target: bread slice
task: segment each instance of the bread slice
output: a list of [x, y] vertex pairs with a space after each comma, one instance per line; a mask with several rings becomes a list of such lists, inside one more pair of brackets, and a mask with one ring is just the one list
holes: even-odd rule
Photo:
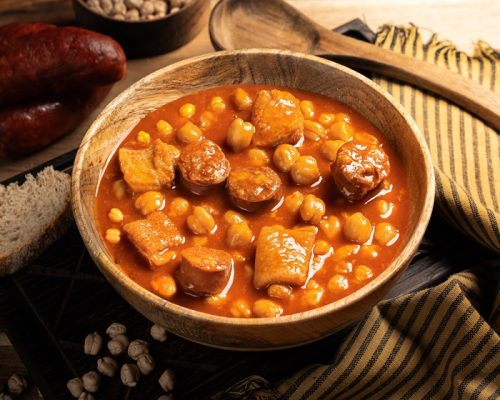
[[71, 179], [69, 175], [55, 170], [50, 166], [41, 171], [35, 178], [31, 174], [26, 176], [26, 181], [21, 185], [14, 183], [7, 186], [0, 185], [0, 276], [14, 273], [28, 263], [32, 261], [61, 236], [69, 226], [72, 218], [70, 205], [71, 191]]

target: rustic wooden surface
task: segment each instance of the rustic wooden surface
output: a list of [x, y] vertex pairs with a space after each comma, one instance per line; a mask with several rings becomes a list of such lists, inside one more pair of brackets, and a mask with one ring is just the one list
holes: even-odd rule
[[[287, 0], [294, 6], [308, 15], [317, 22], [327, 27], [338, 26], [354, 18], [362, 18], [374, 31], [383, 23], [405, 24], [412, 22], [422, 27], [427, 32], [439, 32], [441, 36], [453, 40], [458, 46], [470, 50], [474, 41], [481, 38], [489, 42], [495, 47], [500, 48], [500, 38], [498, 24], [500, 16], [500, 2], [495, 0], [326, 0]], [[0, 5], [0, 24], [16, 21], [31, 21], [35, 20], [52, 21], [59, 23], [72, 23], [73, 18], [70, 0], [1, 0]], [[162, 56], [146, 59], [129, 61], [127, 78], [115, 86], [99, 108], [103, 109], [104, 105], [131, 84], [150, 72], [169, 64], [188, 57], [213, 51], [206, 28], [189, 44], [177, 50]], [[0, 181], [28, 169], [77, 147], [84, 133], [99, 112], [98, 108], [75, 131], [37, 154], [23, 159], [0, 161]], [[13, 4], [17, 11], [5, 11], [12, 10]], [[30, 6], [22, 8], [22, 4]]]

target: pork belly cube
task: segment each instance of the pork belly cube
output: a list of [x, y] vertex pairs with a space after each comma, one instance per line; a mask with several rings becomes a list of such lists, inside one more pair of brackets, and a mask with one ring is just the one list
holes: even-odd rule
[[124, 225], [123, 229], [127, 237], [137, 249], [153, 266], [158, 264], [161, 254], [170, 249], [184, 243], [185, 238], [169, 218], [162, 211], [157, 211], [148, 215], [146, 219], [137, 220]]
[[303, 137], [304, 124], [303, 126], [304, 118], [300, 108], [299, 100], [289, 92], [277, 90], [261, 90], [258, 95], [253, 107], [252, 114], [252, 123], [255, 127], [255, 133], [252, 140], [254, 145], [259, 146], [267, 146], [274, 147], [280, 144], [295, 144]]
[[229, 280], [233, 266], [233, 261], [231, 256], [226, 252], [221, 250], [203, 247], [193, 247], [181, 251], [181, 263], [176, 272], [176, 278], [179, 285], [186, 293], [202, 296], [205, 295], [216, 295], [223, 291]]
[[255, 262], [254, 285], [255, 289], [261, 289], [273, 284], [286, 284], [296, 286], [300, 286], [304, 285], [308, 277], [309, 267], [316, 231], [314, 227], [310, 226], [292, 229], [286, 229], [281, 226], [268, 226], [262, 228], [257, 241]]
[[157, 139], [153, 144], [144, 149], [134, 149], [120, 148], [118, 154], [120, 168], [123, 174], [125, 181], [133, 192], [155, 191], [159, 190], [164, 186], [171, 187], [175, 177], [174, 160], [168, 145]]

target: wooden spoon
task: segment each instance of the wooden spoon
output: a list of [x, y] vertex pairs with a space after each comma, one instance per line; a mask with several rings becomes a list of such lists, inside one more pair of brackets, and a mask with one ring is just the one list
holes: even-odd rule
[[500, 131], [500, 97], [490, 90], [465, 77], [438, 66], [368, 44], [331, 31], [319, 25], [282, 0], [221, 0], [213, 9], [209, 25], [211, 41], [216, 49], [269, 48], [285, 49], [307, 53], [333, 55], [335, 60], [350, 67], [376, 72], [431, 91], [453, 102], [481, 118], [495, 129]]

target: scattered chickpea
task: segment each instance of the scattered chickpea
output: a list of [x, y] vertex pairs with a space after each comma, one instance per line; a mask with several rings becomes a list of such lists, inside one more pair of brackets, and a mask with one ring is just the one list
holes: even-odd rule
[[361, 246], [354, 244], [347, 244], [349, 245], [344, 245], [336, 249], [334, 253], [331, 257], [333, 261], [342, 261], [358, 252]]
[[163, 194], [159, 192], [153, 191], [148, 191], [138, 196], [134, 204], [137, 209], [144, 215], [147, 215], [155, 211], [162, 210], [165, 205], [165, 198]]
[[298, 212], [304, 200], [304, 196], [301, 192], [297, 191], [296, 191], [291, 194], [285, 197], [284, 204], [284, 205], [288, 210], [289, 212], [294, 213], [294, 214]]
[[328, 127], [335, 121], [335, 115], [332, 113], [322, 113], [318, 118], [318, 120], [323, 126]]
[[385, 222], [377, 224], [375, 229], [374, 238], [378, 243], [384, 246], [388, 246], [394, 243], [394, 241], [398, 236], [398, 232], [394, 226], [391, 223]]
[[226, 140], [228, 145], [232, 148], [234, 152], [239, 152], [248, 147], [251, 143], [253, 136], [255, 132], [255, 128], [250, 122], [246, 122], [239, 118], [235, 118], [231, 123], [228, 129]]
[[141, 131], [138, 132], [137, 137], [137, 142], [145, 145], [150, 143], [151, 141], [151, 137], [149, 133], [141, 130]]
[[25, 392], [28, 386], [28, 383], [25, 377], [19, 374], [15, 373], [8, 378], [7, 382], [7, 386], [11, 394], [18, 396]]
[[169, 211], [170, 215], [175, 216], [182, 216], [186, 214], [189, 210], [190, 205], [188, 200], [185, 199], [180, 197], [175, 197], [170, 203], [169, 207]]
[[172, 400], [174, 399], [173, 394], [163, 394], [165, 395], [161, 395], [157, 400]]
[[118, 369], [118, 364], [113, 358], [106, 356], [97, 360], [97, 370], [103, 375], [109, 377], [113, 377]]
[[168, 369], [163, 372], [158, 381], [161, 388], [167, 393], [171, 392], [174, 390], [176, 382], [176, 377], [174, 371]]
[[120, 179], [113, 182], [112, 186], [112, 190], [114, 195], [116, 199], [121, 200], [126, 197], [127, 191], [126, 185], [124, 181], [125, 180]]
[[247, 153], [250, 160], [250, 164], [255, 167], [268, 165], [270, 161], [269, 157], [265, 151], [261, 149], [253, 148], [252, 148]]
[[164, 298], [169, 298], [176, 294], [177, 288], [176, 283], [174, 279], [171, 275], [156, 275], [151, 281], [151, 285], [154, 291], [159, 295]]
[[329, 135], [331, 139], [335, 139], [342, 140], [346, 142], [352, 140], [353, 136], [353, 129], [351, 125], [347, 122], [343, 120], [339, 120], [339, 121], [334, 123], [329, 129]]
[[148, 354], [149, 352], [149, 346], [147, 342], [143, 340], [137, 339], [129, 343], [127, 352], [128, 356], [134, 360], [135, 361], [137, 361], [138, 357], [142, 354]]
[[78, 398], [78, 400], [95, 400], [95, 398], [91, 393], [83, 392], [82, 392]]
[[340, 233], [342, 226], [339, 218], [333, 215], [329, 215], [326, 219], [322, 219], [319, 224], [319, 225], [321, 229], [325, 234], [329, 240], [332, 240]]
[[304, 124], [304, 137], [309, 140], [317, 142], [324, 138], [325, 138], [327, 133], [325, 128], [318, 122], [305, 119]]
[[98, 390], [100, 383], [100, 375], [95, 371], [90, 371], [88, 372], [82, 376], [82, 380], [84, 389], [89, 392], [94, 393]]
[[106, 330], [106, 334], [112, 338], [116, 337], [116, 336], [125, 334], [127, 330], [127, 328], [122, 324], [115, 322], [114, 321]]
[[253, 242], [254, 236], [250, 228], [246, 222], [241, 222], [239, 223], [233, 224], [227, 229], [226, 244], [230, 247], [242, 247], [247, 246]]
[[292, 296], [292, 289], [291, 287], [287, 285], [277, 284], [273, 284], [268, 287], [267, 292], [268, 296], [279, 299], [283, 300], [287, 300], [291, 298]]
[[306, 119], [311, 119], [313, 118], [315, 114], [314, 105], [312, 101], [308, 100], [303, 100], [301, 101], [300, 102], [300, 108], [302, 113]]
[[337, 154], [339, 149], [345, 142], [341, 140], [326, 140], [322, 145], [320, 149], [320, 153], [321, 153], [323, 157], [329, 161], [333, 162], [336, 160]]
[[243, 300], [238, 300], [234, 302], [233, 302], [230, 308], [230, 313], [233, 317], [240, 318], [247, 318], [251, 317], [252, 313], [252, 312], [250, 308], [247, 303]]
[[305, 195], [305, 197], [303, 202], [300, 207], [300, 214], [302, 219], [306, 222], [313, 224], [318, 224], [325, 213], [326, 209], [325, 204], [323, 200], [311, 194]]
[[331, 245], [327, 242], [323, 240], [318, 240], [315, 245], [314, 248], [314, 253], [318, 255], [325, 255], [331, 251]]
[[361, 212], [356, 212], [347, 218], [345, 222], [343, 232], [345, 237], [352, 242], [360, 244], [367, 242], [370, 238], [372, 231], [372, 226], [369, 219], [364, 216]]
[[108, 214], [108, 218], [111, 219], [109, 220], [115, 223], [119, 223], [123, 221], [123, 213], [120, 209], [116, 208], [111, 208]]
[[216, 224], [211, 214], [204, 208], [200, 206], [193, 207], [193, 211], [192, 215], [188, 216], [187, 220], [187, 224], [190, 230], [196, 235], [206, 235], [215, 232]]
[[13, 400], [13, 397], [8, 394], [4, 393], [0, 393], [0, 400]]
[[199, 127], [194, 124], [190, 121], [188, 121], [181, 127], [177, 130], [176, 137], [182, 144], [187, 144], [198, 141], [202, 139], [202, 132]]
[[165, 328], [157, 324], [155, 324], [151, 326], [150, 330], [150, 334], [153, 339], [159, 342], [165, 342], [167, 339], [167, 332]]
[[233, 210], [229, 210], [224, 213], [223, 218], [224, 221], [229, 224], [234, 224], [244, 222], [246, 222], [246, 219], [239, 213]]
[[283, 312], [283, 308], [278, 304], [272, 301], [265, 299], [260, 299], [254, 302], [253, 309], [253, 313], [258, 317], [276, 317], [280, 316]]
[[121, 233], [119, 229], [114, 228], [110, 228], [106, 230], [105, 237], [106, 241], [107, 241], [112, 244], [116, 244], [120, 242], [121, 238]]
[[354, 275], [357, 281], [359, 282], [363, 282], [373, 277], [373, 274], [372, 269], [365, 265], [360, 265], [354, 268]]
[[252, 106], [253, 102], [250, 96], [245, 90], [241, 88], [237, 88], [234, 93], [233, 96], [233, 100], [238, 110], [241, 111], [249, 110]]
[[159, 134], [160, 139], [164, 140], [162, 141], [167, 141], [171, 136], [173, 132], [173, 128], [171, 124], [164, 120], [159, 120], [156, 124], [156, 128]]
[[341, 274], [335, 274], [330, 278], [328, 282], [327, 287], [330, 292], [337, 293], [342, 292], [348, 289], [349, 285], [348, 278]]
[[190, 118], [193, 117], [196, 111], [196, 107], [194, 104], [190, 103], [186, 103], [180, 107], [179, 112], [180, 115], [186, 118]]
[[320, 178], [320, 174], [316, 159], [312, 156], [301, 156], [293, 165], [291, 169], [291, 174], [292, 178], [296, 184], [301, 185], [310, 185], [316, 182]]
[[85, 339], [84, 344], [84, 353], [88, 355], [97, 355], [100, 351], [102, 347], [103, 341], [101, 336], [96, 332], [90, 334], [88, 334]]
[[300, 154], [296, 147], [289, 144], [280, 144], [275, 150], [273, 156], [273, 161], [275, 165], [280, 171], [285, 172], [289, 172], [295, 162], [300, 158]]
[[385, 200], [381, 199], [377, 201], [376, 206], [377, 212], [380, 214], [381, 218], [388, 218], [392, 212], [393, 204]]
[[123, 353], [125, 351], [129, 344], [128, 338], [124, 335], [120, 334], [113, 337], [113, 339], [109, 341], [107, 345], [108, 349], [112, 355], [119, 355]]
[[68, 390], [70, 393], [74, 398], [78, 398], [81, 394], [83, 391], [83, 383], [81, 379], [77, 377], [69, 380], [66, 385]]
[[137, 366], [142, 375], [148, 375], [154, 370], [155, 366], [155, 362], [153, 358], [150, 354], [142, 354], [138, 357], [137, 362]]
[[334, 271], [341, 274], [347, 274], [353, 271], [353, 266], [351, 262], [345, 261], [341, 261], [335, 264], [334, 265]]
[[167, 264], [176, 258], [177, 254], [175, 250], [171, 250], [158, 254], [154, 254], [151, 258], [152, 263], [156, 266], [159, 267]]
[[134, 387], [137, 385], [140, 375], [140, 374], [139, 370], [137, 366], [133, 364], [125, 363], [121, 368], [120, 373], [120, 377], [123, 384], [128, 387]]
[[212, 98], [210, 104], [210, 108], [215, 112], [223, 111], [224, 110], [226, 106], [222, 97], [218, 96], [216, 96]]

